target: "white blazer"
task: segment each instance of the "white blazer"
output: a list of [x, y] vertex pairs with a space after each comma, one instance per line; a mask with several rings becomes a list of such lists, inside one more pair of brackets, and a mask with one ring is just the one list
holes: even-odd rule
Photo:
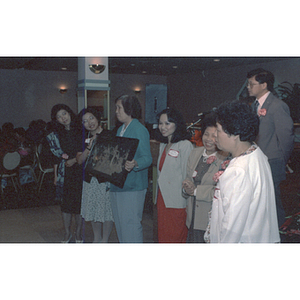
[[[157, 165], [157, 185], [161, 192], [165, 204], [167, 208], [186, 208], [187, 202], [186, 198], [182, 197], [182, 183], [186, 176], [186, 171], [187, 163], [189, 156], [191, 152], [194, 147], [191, 142], [187, 140], [184, 140], [179, 142], [172, 145], [166, 156], [163, 167], [160, 173], [159, 168], [159, 163], [163, 152], [165, 148], [166, 144], [161, 143], [160, 146], [159, 155]], [[157, 202], [157, 195], [156, 200]]]

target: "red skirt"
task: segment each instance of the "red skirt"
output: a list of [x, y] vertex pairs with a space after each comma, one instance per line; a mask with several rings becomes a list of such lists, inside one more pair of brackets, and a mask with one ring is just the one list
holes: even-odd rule
[[188, 233], [188, 229], [186, 225], [186, 216], [187, 216], [185, 207], [181, 209], [175, 208], [166, 208], [164, 201], [161, 194], [160, 190], [158, 190], [157, 204], [158, 226], [158, 243], [185, 243], [187, 238]]
[[[158, 243], [185, 243], [187, 239], [188, 231], [186, 224], [186, 208], [179, 209], [177, 208], [166, 208], [160, 189], [159, 188], [157, 199], [157, 208], [158, 230]], [[164, 149], [159, 164], [159, 169], [161, 172], [166, 156], [166, 149]]]

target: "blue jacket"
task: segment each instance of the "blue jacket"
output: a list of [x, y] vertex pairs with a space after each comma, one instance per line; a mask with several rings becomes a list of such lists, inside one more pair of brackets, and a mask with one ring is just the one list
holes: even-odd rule
[[[148, 168], [152, 162], [152, 158], [150, 148], [150, 138], [148, 130], [136, 119], [133, 119], [127, 128], [123, 136], [129, 138], [135, 138], [139, 140], [139, 144], [136, 152], [134, 158], [138, 164], [138, 168], [134, 167], [132, 171], [128, 174], [123, 188], [119, 188], [112, 184], [111, 185], [111, 191], [114, 192], [137, 191], [147, 189], [148, 185]], [[119, 137], [122, 126], [117, 130], [117, 135]]]

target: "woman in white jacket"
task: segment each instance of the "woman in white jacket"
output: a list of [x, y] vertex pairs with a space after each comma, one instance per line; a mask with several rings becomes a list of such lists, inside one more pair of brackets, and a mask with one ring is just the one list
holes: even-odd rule
[[216, 143], [219, 149], [230, 152], [233, 158], [224, 172], [218, 172], [215, 177], [218, 182], [215, 190], [212, 207], [210, 223], [206, 232], [206, 237], [207, 241], [218, 243], [272, 243], [280, 241], [277, 220], [274, 189], [271, 171], [267, 158], [260, 149], [254, 142], [259, 130], [259, 119], [248, 105], [239, 101], [228, 102], [223, 104], [216, 110], [217, 118], [217, 124]]
[[182, 183], [186, 175], [186, 169], [188, 158], [193, 148], [192, 144], [188, 139], [189, 137], [184, 120], [180, 112], [173, 109], [167, 108], [158, 115], [158, 123], [159, 132], [157, 140], [161, 142], [158, 160], [158, 184], [157, 203], [158, 225], [158, 241], [165, 243], [177, 243], [186, 242], [188, 230], [186, 224], [186, 209], [187, 201], [182, 195]]

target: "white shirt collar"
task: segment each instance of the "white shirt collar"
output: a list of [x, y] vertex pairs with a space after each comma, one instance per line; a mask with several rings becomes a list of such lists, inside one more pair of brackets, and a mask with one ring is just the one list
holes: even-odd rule
[[203, 158], [207, 159], [208, 158], [212, 156], [216, 156], [216, 153], [218, 152], [215, 152], [209, 155], [207, 154], [206, 149], [204, 149], [203, 156]]
[[126, 130], [129, 126], [131, 124], [132, 120], [131, 120], [127, 126], [125, 128], [125, 124], [123, 124], [121, 129], [120, 136], [122, 137], [124, 134]]

